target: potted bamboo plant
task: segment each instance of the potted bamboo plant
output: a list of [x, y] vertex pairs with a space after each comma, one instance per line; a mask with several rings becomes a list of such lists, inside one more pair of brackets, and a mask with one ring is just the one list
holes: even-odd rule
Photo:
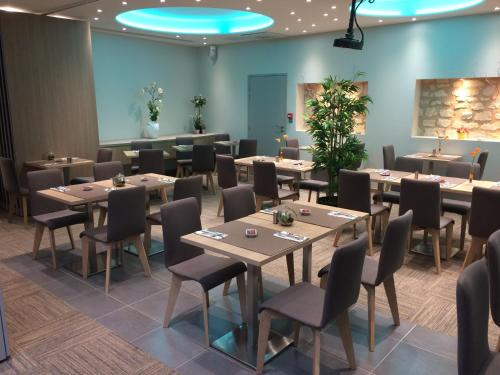
[[[337, 79], [330, 76], [321, 83], [323, 91], [316, 98], [308, 100], [306, 104], [310, 111], [310, 115], [305, 119], [308, 126], [308, 133], [312, 136], [313, 145], [311, 149], [315, 169], [325, 169], [328, 175], [328, 183], [327, 196], [319, 198], [322, 204], [336, 205], [338, 185], [338, 174], [341, 169], [354, 169], [357, 163], [366, 158], [366, 153], [361, 143], [354, 133], [355, 117], [366, 115], [368, 111], [368, 104], [373, 102], [369, 96], [359, 94], [359, 89], [354, 80]], [[364, 74], [358, 72], [353, 79], [357, 79]]]

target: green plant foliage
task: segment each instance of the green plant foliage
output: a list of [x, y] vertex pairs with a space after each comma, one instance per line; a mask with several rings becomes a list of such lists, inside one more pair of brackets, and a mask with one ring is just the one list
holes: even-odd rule
[[206, 105], [207, 101], [207, 98], [202, 96], [203, 95], [195, 95], [192, 100], [191, 98], [191, 103], [193, 103], [195, 108], [195, 113], [192, 117], [193, 125], [196, 130], [201, 130], [206, 128], [205, 124], [202, 117], [201, 112], [202, 108]]
[[157, 122], [160, 114], [161, 108], [162, 99], [164, 95], [164, 90], [155, 82], [147, 86], [142, 89], [142, 95], [148, 95], [150, 99], [147, 102], [147, 106], [149, 113], [149, 119], [153, 122]]

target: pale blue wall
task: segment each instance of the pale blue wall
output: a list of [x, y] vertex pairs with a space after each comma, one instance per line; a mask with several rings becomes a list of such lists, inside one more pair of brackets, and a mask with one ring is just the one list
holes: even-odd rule
[[147, 119], [147, 112], [144, 98], [139, 95], [140, 88], [156, 80], [166, 92], [160, 119], [160, 135], [177, 134], [191, 131], [190, 117], [193, 111], [190, 98], [199, 93], [197, 52], [196, 48], [171, 45], [144, 39], [118, 36], [93, 31], [92, 36], [95, 83], [100, 141], [141, 138], [141, 127]]
[[[412, 116], [414, 103], [415, 83], [417, 79], [487, 76], [500, 76], [500, 17], [496, 15], [485, 15], [371, 28], [366, 30], [365, 48], [362, 52], [332, 48], [333, 39], [342, 33], [317, 35], [262, 42], [246, 43], [218, 47], [218, 61], [214, 64], [208, 59], [208, 48], [201, 48], [198, 52], [200, 65], [201, 91], [209, 100], [206, 116], [210, 131], [228, 130], [236, 138], [247, 137], [247, 78], [249, 74], [288, 73], [288, 112], [295, 112], [296, 84], [304, 82], [317, 82], [329, 74], [350, 78], [355, 70], [366, 71], [369, 84], [369, 93], [374, 101], [367, 120], [366, 141], [371, 165], [381, 165], [381, 145], [391, 143], [395, 144], [397, 155], [435, 148], [435, 142], [428, 139], [411, 139]], [[464, 155], [475, 146], [490, 149], [490, 160], [485, 177], [500, 179], [500, 143], [491, 143], [448, 141], [444, 151]], [[298, 133], [302, 143], [309, 143], [307, 133]], [[289, 127], [289, 134], [295, 135], [294, 124]]]

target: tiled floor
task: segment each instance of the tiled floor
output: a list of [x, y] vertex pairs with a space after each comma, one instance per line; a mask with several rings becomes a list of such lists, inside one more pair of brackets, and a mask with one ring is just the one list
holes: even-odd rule
[[[174, 320], [170, 329], [163, 329], [162, 324], [169, 288], [170, 275], [163, 265], [162, 254], [150, 259], [153, 277], [145, 278], [137, 258], [131, 255], [125, 255], [125, 265], [112, 271], [110, 295], [103, 294], [104, 277], [100, 275], [84, 280], [64, 268], [54, 271], [48, 266], [50, 259], [48, 251], [42, 251], [40, 261], [32, 261], [29, 255], [33, 237], [33, 229], [17, 224], [9, 225], [0, 217], [0, 233], [2, 237], [0, 256], [4, 264], [64, 302], [113, 332], [121, 338], [182, 374], [251, 374], [252, 370], [216, 351], [203, 347], [203, 322], [200, 301], [201, 289], [194, 283], [184, 283], [174, 313]], [[362, 293], [359, 303], [350, 313], [358, 370], [349, 372], [342, 345], [335, 326], [328, 327], [323, 333], [321, 360], [323, 374], [442, 374], [456, 374], [456, 346], [455, 329], [454, 289], [459, 261], [445, 262], [443, 276], [435, 275], [431, 259], [411, 256], [398, 274], [396, 281], [402, 323], [400, 327], [393, 327], [383, 291], [377, 291], [376, 352], [368, 352], [367, 337], [366, 298]], [[220, 286], [210, 293], [210, 336], [213, 340], [237, 326], [241, 321], [235, 285], [231, 285], [231, 295], [223, 298]], [[266, 366], [266, 372], [276, 374], [302, 374], [311, 372], [311, 334], [304, 328], [298, 347], [288, 349]], [[278, 261], [263, 269], [266, 295], [271, 295], [286, 287], [286, 263]], [[215, 214], [218, 197], [208, 194], [204, 196], [202, 221], [206, 227], [221, 221]], [[314, 251], [314, 271], [326, 264], [331, 256], [331, 238], [318, 243]], [[68, 242], [63, 232], [57, 235], [58, 244]], [[153, 236], [161, 240], [160, 227], [153, 229]], [[296, 274], [301, 275], [299, 255], [296, 259]], [[62, 264], [71, 258], [60, 253], [59, 260]], [[20, 289], [9, 293], [24, 293]], [[450, 337], [437, 331], [451, 333]], [[45, 238], [42, 246], [49, 246]], [[428, 308], [430, 302], [436, 308]]]

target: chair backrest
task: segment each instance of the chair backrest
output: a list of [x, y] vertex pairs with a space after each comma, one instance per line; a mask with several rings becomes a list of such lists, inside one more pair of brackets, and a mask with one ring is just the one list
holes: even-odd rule
[[37, 191], [65, 185], [62, 171], [58, 169], [49, 169], [47, 170], [33, 171], [27, 173], [27, 180], [30, 196], [31, 214], [34, 216], [48, 213], [63, 210], [67, 208], [65, 205], [54, 200], [43, 197], [36, 193]]
[[193, 145], [192, 166], [192, 172], [203, 172], [214, 171], [215, 165], [214, 149], [213, 145]]
[[489, 361], [492, 355], [489, 349], [488, 342], [489, 298], [489, 285], [487, 268], [484, 259], [468, 266], [460, 275], [457, 284], [456, 292], [457, 314], [458, 342], [458, 352], [457, 358], [459, 375], [474, 375], [478, 374], [488, 360]]
[[97, 163], [93, 165], [93, 172], [95, 181], [100, 181], [110, 179], [119, 174], [124, 174], [124, 168], [122, 162], [118, 161], [111, 161], [109, 162]]
[[403, 264], [412, 223], [413, 219], [413, 211], [409, 210], [403, 215], [393, 219], [388, 224], [381, 249], [378, 269], [376, 281], [376, 286], [383, 282], [397, 271]]
[[369, 213], [371, 212], [370, 189], [370, 175], [367, 173], [348, 170], [340, 170], [338, 179], [339, 183], [338, 190], [338, 207], [348, 209]]
[[499, 229], [500, 229], [500, 215], [498, 214], [500, 211], [500, 190], [478, 187], [474, 187], [472, 193], [471, 208], [469, 222], [469, 235], [486, 239], [493, 233]]
[[287, 138], [286, 141], [286, 147], [297, 148], [298, 150], [299, 146], [299, 140], [296, 138]]
[[218, 185], [223, 189], [231, 188], [232, 187], [237, 186], [237, 178], [235, 165], [233, 156], [223, 155], [217, 155], [216, 158]]
[[500, 230], [498, 230], [489, 237], [487, 245], [486, 254], [489, 272], [490, 292], [491, 315], [496, 325], [500, 327]]
[[[464, 178], [464, 179], [468, 178], [471, 170], [471, 163], [467, 162], [452, 161], [448, 163], [447, 168], [446, 175], [449, 177]], [[477, 162], [472, 165], [472, 170], [474, 179], [479, 179], [480, 175], [480, 166]]]
[[181, 242], [181, 236], [192, 233], [201, 229], [201, 223], [199, 210], [197, 200], [193, 197], [191, 197], [163, 204], [160, 208], [161, 217], [162, 221], [163, 237], [165, 252], [165, 266], [169, 267], [200, 255], [204, 253], [203, 249]]
[[214, 135], [214, 141], [229, 141], [230, 139], [230, 135], [227, 133], [219, 133]]
[[163, 150], [155, 149], [149, 150], [139, 150], [139, 171], [141, 174], [150, 173], [154, 173], [163, 175], [165, 172], [165, 164], [164, 159]]
[[144, 233], [145, 228], [146, 210], [146, 190], [144, 186], [135, 187], [111, 191], [108, 196], [108, 220], [107, 231], [108, 241], [121, 241], [133, 236], [137, 236]]
[[257, 154], [257, 140], [253, 139], [241, 139], [239, 143], [239, 158], [243, 158], [247, 157], [256, 156]]
[[393, 170], [394, 170], [395, 166], [395, 153], [394, 146], [392, 145], [384, 145], [383, 148], [383, 163], [384, 169]]
[[[176, 158], [177, 160], [181, 160], [192, 159], [192, 151], [176, 151]], [[176, 145], [193, 145], [193, 137], [176, 137]]]
[[277, 182], [276, 167], [273, 162], [269, 162], [253, 161], [254, 177], [254, 190], [256, 195], [259, 196], [268, 197], [272, 199], [278, 199], [278, 189]]
[[441, 195], [439, 182], [408, 179], [405, 178], [401, 180], [401, 190], [399, 211], [399, 215], [402, 215], [411, 209], [413, 212], [413, 225], [419, 227], [423, 228], [440, 229], [441, 203]]
[[175, 201], [191, 197], [195, 198], [197, 201], [199, 209], [200, 214], [202, 210], [202, 200], [203, 180], [203, 176], [191, 176], [186, 178], [177, 179], [174, 184], [173, 200]]
[[235, 220], [254, 214], [256, 211], [256, 205], [254, 192], [250, 186], [236, 186], [231, 188], [225, 189], [222, 192], [224, 212], [224, 221], [227, 222]]
[[342, 312], [357, 302], [359, 295], [363, 265], [368, 242], [367, 234], [363, 233], [358, 239], [339, 247], [334, 253], [332, 257], [326, 286], [324, 306], [322, 315], [321, 326], [323, 327], [338, 316]]
[[214, 146], [216, 155], [231, 155], [231, 146], [227, 145], [215, 144]]
[[477, 161], [480, 166], [480, 170], [479, 179], [482, 179], [483, 177], [484, 172], [485, 168], [489, 153], [490, 152], [486, 150], [481, 152], [480, 153]]
[[152, 142], [150, 141], [131, 141], [131, 147], [130, 145], [131, 150], [137, 150], [148, 149], [152, 149], [153, 147]]
[[299, 149], [294, 147], [282, 147], [281, 146], [280, 151], [285, 159], [299, 160]]
[[418, 171], [420, 173], [424, 172], [423, 171], [423, 161], [419, 159], [406, 157], [397, 157], [394, 164], [394, 170], [408, 172], [414, 172]]
[[96, 162], [99, 163], [108, 162], [112, 161], [112, 158], [113, 150], [109, 148], [99, 148], [97, 152], [97, 158]]
[[20, 189], [17, 177], [14, 161], [10, 159], [5, 158], [0, 158], [0, 171], [2, 179], [4, 189], [9, 193], [15, 193], [20, 194]]

